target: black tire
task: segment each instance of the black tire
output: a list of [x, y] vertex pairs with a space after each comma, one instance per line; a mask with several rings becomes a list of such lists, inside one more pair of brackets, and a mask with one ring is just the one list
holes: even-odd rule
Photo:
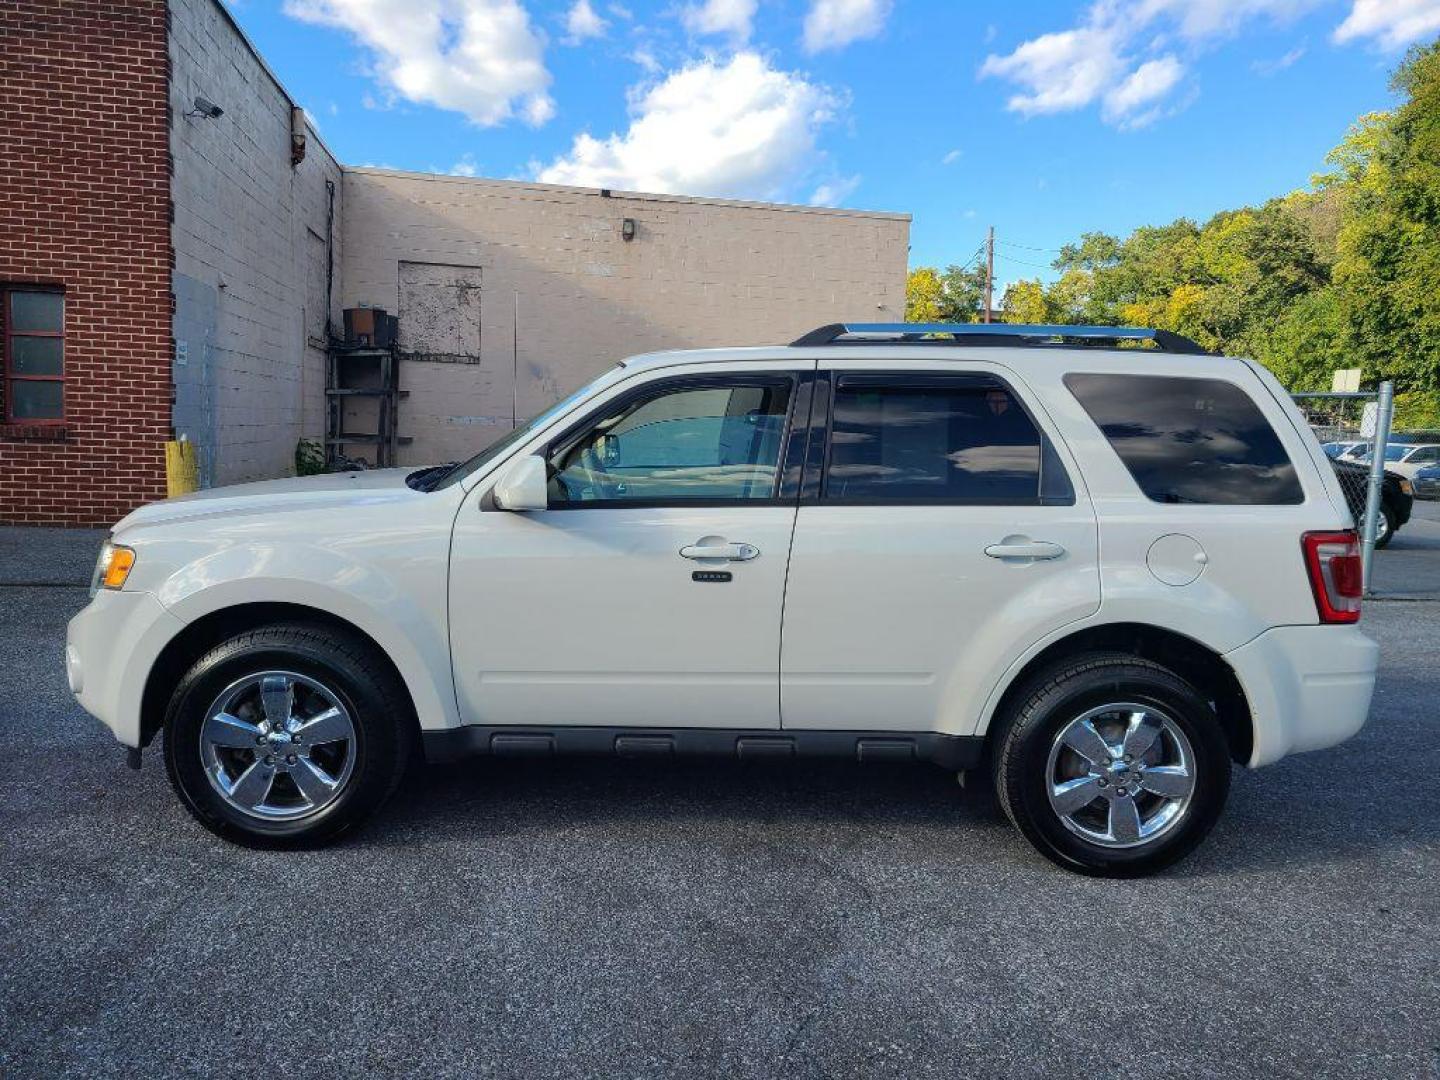
[[[1037, 850], [1061, 866], [1090, 876], [1137, 877], [1157, 872], [1184, 857], [1204, 840], [1221, 814], [1229, 792], [1231, 763], [1226, 736], [1209, 702], [1190, 685], [1164, 666], [1124, 653], [1096, 653], [1070, 658], [1032, 680], [1021, 690], [1007, 716], [1001, 718], [991, 744], [996, 794], [1008, 817]], [[1188, 740], [1194, 756], [1194, 789], [1189, 802], [1172, 827], [1136, 847], [1118, 848], [1091, 842], [1068, 827], [1049, 801], [1050, 752], [1057, 738], [1071, 722], [1092, 709], [1119, 701], [1154, 707], [1170, 717]]]
[[1394, 512], [1389, 507], [1382, 504], [1380, 528], [1374, 545], [1378, 549], [1387, 547], [1393, 538], [1397, 528]]
[[[186, 807], [203, 826], [222, 838], [250, 847], [275, 848], [316, 846], [331, 841], [368, 818], [396, 791], [416, 746], [415, 724], [408, 696], [382, 656], [365, 639], [317, 624], [286, 623], [265, 626], [234, 636], [211, 649], [193, 664], [172, 693], [164, 725], [164, 758], [169, 779]], [[202, 756], [201, 732], [210, 706], [230, 686], [256, 672], [287, 671], [322, 684], [347, 709], [356, 736], [346, 749], [355, 755], [346, 780], [328, 804], [297, 820], [262, 820], [233, 807], [212, 784]]]

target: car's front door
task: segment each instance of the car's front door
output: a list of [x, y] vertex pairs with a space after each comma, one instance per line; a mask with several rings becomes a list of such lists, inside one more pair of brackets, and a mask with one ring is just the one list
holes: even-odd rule
[[506, 512], [495, 507], [483, 482], [467, 498], [454, 527], [450, 568], [450, 620], [455, 679], [462, 717], [467, 724], [777, 728], [780, 615], [798, 491], [798, 470], [813, 373], [757, 361], [711, 376], [702, 365], [627, 381], [540, 448], [550, 466], [549, 508], [539, 512]]
[[1013, 376], [992, 364], [921, 361], [902, 370], [865, 369], [838, 361], [821, 364], [815, 392], [816, 424], [791, 554], [782, 642], [782, 717], [785, 728], [933, 731], [964, 736], [1005, 668], [1041, 637], [1096, 610], [1100, 601], [1096, 514], [1051, 428]]

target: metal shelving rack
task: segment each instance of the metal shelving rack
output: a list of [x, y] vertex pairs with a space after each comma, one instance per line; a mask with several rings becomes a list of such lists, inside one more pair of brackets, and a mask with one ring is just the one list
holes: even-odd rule
[[[353, 347], [333, 343], [327, 354], [326, 413], [325, 453], [328, 467], [350, 460], [346, 447], [373, 447], [376, 469], [395, 466], [398, 446], [410, 444], [413, 438], [398, 434], [398, 401], [409, 394], [399, 386], [399, 359], [394, 349], [365, 346]], [[375, 406], [373, 431], [363, 432], [346, 431], [346, 402], [356, 399], [374, 400]]]

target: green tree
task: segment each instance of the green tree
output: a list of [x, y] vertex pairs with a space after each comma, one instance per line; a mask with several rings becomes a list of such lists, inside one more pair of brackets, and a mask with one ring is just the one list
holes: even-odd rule
[[922, 267], [911, 270], [907, 278], [906, 322], [959, 323], [979, 321], [984, 291], [984, 272], [951, 265], [942, 272], [933, 267]]
[[1329, 185], [1344, 184], [1345, 209], [1338, 237], [1334, 277], [1349, 326], [1349, 343], [1368, 377], [1393, 378], [1400, 389], [1440, 392], [1440, 44], [1413, 48], [1394, 76], [1393, 87], [1408, 99], [1393, 113], [1364, 117], [1329, 159], [1339, 170], [1322, 181]]
[[1014, 281], [1006, 288], [1002, 302], [1003, 311], [1002, 318], [1006, 323], [1029, 324], [1051, 324], [1057, 321], [1051, 300], [1045, 287], [1039, 279]]

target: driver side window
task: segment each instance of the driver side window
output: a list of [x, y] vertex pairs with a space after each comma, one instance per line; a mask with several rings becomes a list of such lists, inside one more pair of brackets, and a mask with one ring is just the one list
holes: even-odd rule
[[758, 380], [754, 382], [689, 383], [620, 404], [555, 450], [551, 458], [550, 503], [552, 507], [661, 501], [666, 502], [740, 501], [774, 498], [791, 389], [790, 380]]

